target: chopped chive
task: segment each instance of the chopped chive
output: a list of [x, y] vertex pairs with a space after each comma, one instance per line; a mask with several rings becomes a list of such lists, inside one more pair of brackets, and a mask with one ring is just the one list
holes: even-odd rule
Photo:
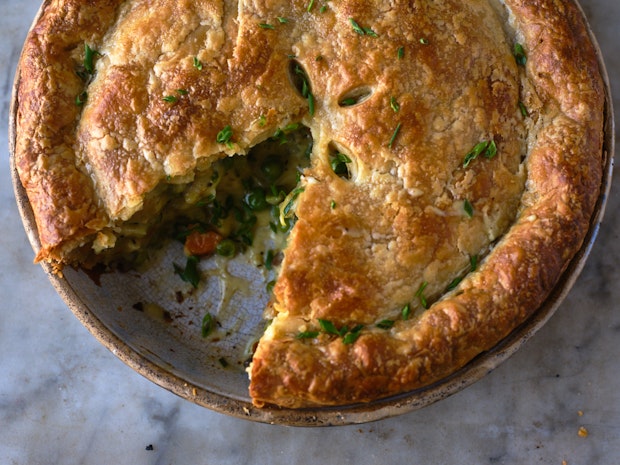
[[524, 49], [522, 45], [520, 43], [516, 43], [514, 44], [513, 53], [515, 58], [518, 65], [524, 66], [526, 64], [527, 60], [526, 54]]
[[408, 320], [410, 316], [411, 312], [411, 308], [409, 303], [408, 303], [402, 308], [401, 313], [401, 315], [403, 320]]
[[314, 0], [311, 0], [309, 3], [308, 7], [307, 8], [307, 12], [310, 12], [312, 9], [314, 5]]
[[471, 203], [468, 199], [465, 199], [463, 204], [463, 208], [468, 217], [471, 218], [473, 217], [474, 213], [473, 207]]
[[392, 135], [388, 145], [389, 148], [392, 148], [394, 142], [399, 132], [401, 127], [401, 123], [399, 122], [396, 127]]
[[83, 92], [76, 96], [75, 103], [78, 106], [82, 106], [87, 100], [88, 95], [86, 91], [83, 91]]
[[162, 98], [162, 99], [167, 102], [169, 103], [173, 103], [177, 102], [178, 98], [175, 96], [171, 95], [167, 95]]
[[446, 293], [447, 292], [454, 290], [462, 280], [462, 278], [458, 277], [456, 278], [454, 278], [449, 284], [446, 289]]
[[365, 33], [365, 32], [353, 18], [349, 18], [349, 21], [353, 29], [353, 31], [361, 35], [364, 35]]
[[268, 29], [272, 30], [276, 28], [272, 25], [268, 23], [259, 23], [259, 27], [264, 29]]
[[180, 276], [182, 280], [191, 284], [195, 288], [197, 288], [200, 280], [200, 274], [198, 270], [198, 266], [199, 259], [194, 256], [189, 256], [186, 262], [185, 269], [174, 263], [174, 268], [176, 273]]
[[83, 65], [85, 70], [90, 74], [94, 74], [94, 60], [95, 56], [100, 55], [100, 53], [93, 49], [86, 43], [84, 45], [84, 56]]
[[201, 334], [203, 338], [207, 337], [213, 330], [215, 326], [215, 320], [213, 316], [209, 313], [206, 313], [202, 320], [201, 325]]
[[337, 205], [335, 200], [332, 200], [330, 204], [331, 209], [335, 209]]
[[403, 59], [404, 55], [404, 47], [399, 47], [397, 51], [397, 56], [399, 60]]
[[394, 112], [398, 112], [400, 108], [400, 106], [396, 100], [396, 98], [392, 96], [390, 98], [390, 106]]
[[529, 113], [526, 106], [525, 106], [523, 102], [519, 101], [518, 104], [520, 111], [523, 117], [525, 118], [529, 116]]
[[233, 135], [233, 131], [230, 125], [226, 125], [221, 131], [219, 131], [216, 137], [216, 141], [221, 144], [225, 144], [230, 147], [232, 145], [231, 140], [231, 139]]
[[288, 23], [288, 19], [284, 17], [277, 17], [277, 19], [281, 24], [285, 24]]
[[392, 328], [395, 322], [393, 320], [385, 319], [376, 324], [377, 327], [381, 329], [388, 329]]
[[470, 258], [470, 271], [472, 272], [476, 271], [478, 264], [478, 255], [472, 255]]
[[415, 295], [417, 297], [418, 297], [419, 301], [423, 308], [427, 309], [428, 307], [428, 303], [424, 295], [424, 291], [428, 284], [429, 283], [425, 281], [421, 283], [421, 284]]
[[299, 339], [311, 339], [315, 338], [319, 335], [319, 331], [305, 331], [297, 334], [296, 338]]
[[201, 61], [197, 58], [199, 57], [193, 57], [193, 65], [197, 70], [201, 70], [203, 69], [203, 65]]
[[320, 326], [323, 331], [329, 334], [340, 336], [340, 332], [331, 321], [323, 319], [318, 319], [319, 323]]

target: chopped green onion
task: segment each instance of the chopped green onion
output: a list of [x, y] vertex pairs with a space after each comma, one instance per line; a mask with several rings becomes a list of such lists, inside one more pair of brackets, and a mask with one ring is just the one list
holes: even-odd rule
[[378, 35], [375, 31], [370, 28], [366, 27], [361, 27], [353, 18], [349, 18], [349, 21], [353, 29], [353, 31], [360, 35], [367, 35], [373, 37], [378, 37]]
[[295, 337], [298, 339], [312, 339], [316, 338], [319, 334], [319, 331], [303, 331], [305, 332], [301, 332]]
[[93, 74], [94, 72], [94, 59], [96, 55], [101, 55], [97, 51], [92, 49], [89, 45], [85, 43], [84, 46], [84, 57], [83, 64], [84, 68], [88, 73]]
[[171, 95], [167, 95], [163, 97], [163, 100], [169, 103], [173, 103], [177, 102], [178, 98], [175, 96]]
[[352, 344], [358, 339], [361, 333], [362, 328], [363, 330], [363, 325], [357, 325], [347, 333], [343, 335], [343, 344], [347, 345]]
[[419, 301], [423, 308], [427, 309], [428, 307], [428, 303], [423, 293], [428, 284], [429, 283], [425, 281], [423, 282], [422, 282], [418, 290], [414, 296], [418, 297]]
[[478, 263], [478, 255], [474, 255], [470, 257], [470, 271], [472, 272], [476, 271]]
[[309, 3], [308, 7], [307, 8], [307, 12], [310, 12], [312, 9], [314, 5], [314, 0], [311, 0]]
[[284, 17], [277, 17], [277, 19], [281, 24], [285, 24], [288, 23], [288, 19]]
[[201, 70], [203, 69], [203, 65], [201, 61], [197, 58], [199, 57], [193, 57], [193, 65], [197, 70]]
[[527, 60], [526, 54], [524, 49], [522, 45], [520, 43], [516, 43], [514, 44], [513, 53], [515, 58], [518, 65], [524, 66], [526, 64]]
[[446, 289], [446, 293], [447, 292], [454, 290], [462, 280], [462, 278], [458, 277], [456, 278], [454, 278], [449, 284]]
[[191, 284], [195, 288], [197, 288], [200, 280], [200, 274], [197, 267], [199, 260], [196, 256], [189, 256], [187, 259], [185, 269], [174, 263], [174, 268], [176, 273], [180, 276], [182, 280]]
[[404, 55], [404, 47], [399, 47], [397, 51], [397, 56], [399, 60], [403, 59]]
[[463, 208], [468, 217], [471, 218], [473, 217], [474, 213], [473, 207], [471, 203], [468, 199], [465, 199], [463, 204]]
[[336, 327], [331, 321], [319, 318], [318, 320], [321, 328], [326, 333], [335, 335], [340, 336], [341, 334]]
[[394, 142], [399, 132], [401, 127], [401, 123], [399, 122], [396, 127], [392, 135], [388, 145], [389, 148], [392, 148]]
[[268, 29], [272, 30], [276, 28], [272, 25], [267, 23], [259, 23], [259, 27], [264, 29]]
[[518, 104], [519, 108], [521, 113], [524, 118], [529, 116], [529, 113], [526, 106], [525, 106], [523, 102], [519, 101]]
[[221, 131], [219, 131], [216, 137], [216, 141], [221, 144], [225, 144], [230, 147], [232, 145], [231, 140], [233, 133], [232, 129], [230, 125], [226, 125]]
[[377, 327], [381, 329], [388, 329], [392, 328], [395, 322], [393, 320], [385, 319], [376, 324]]
[[400, 108], [400, 106], [396, 100], [395, 97], [391, 96], [390, 99], [390, 106], [394, 112], [398, 112]]
[[497, 153], [497, 147], [495, 141], [491, 140], [492, 141], [482, 141], [478, 143], [465, 155], [463, 163], [463, 167], [467, 167], [470, 163], [480, 155], [484, 155], [486, 158], [490, 159], [494, 157]]
[[408, 303], [402, 308], [401, 313], [401, 315], [403, 320], [408, 320], [410, 316], [411, 312], [411, 308], [409, 303]]
[[349, 172], [348, 171], [347, 164], [353, 162], [347, 155], [340, 152], [338, 152], [331, 158], [330, 163], [331, 167], [335, 174], [341, 177], [348, 177]]
[[87, 100], [88, 95], [86, 91], [83, 91], [83, 92], [76, 96], [75, 103], [78, 106], [82, 106]]
[[213, 316], [209, 313], [206, 313], [202, 320], [201, 325], [201, 334], [204, 339], [206, 337], [214, 330], [215, 326], [215, 320]]

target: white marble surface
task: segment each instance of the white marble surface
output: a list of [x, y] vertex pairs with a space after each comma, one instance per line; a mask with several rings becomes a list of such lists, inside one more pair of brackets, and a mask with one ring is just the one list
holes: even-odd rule
[[[183, 400], [144, 379], [119, 361], [84, 329], [53, 290], [41, 269], [31, 263], [33, 254], [22, 227], [11, 188], [7, 149], [7, 122], [12, 76], [22, 42], [39, 0], [0, 0], [0, 151], [0, 223], [3, 228], [0, 241], [0, 464], [290, 464], [323, 463], [367, 465], [412, 463], [437, 464], [614, 464], [620, 461], [620, 285], [620, 216], [620, 179], [616, 179], [601, 232], [590, 259], [572, 292], [550, 322], [514, 356], [483, 380], [444, 401], [400, 417], [364, 425], [322, 429], [291, 428], [252, 423], [209, 411]], [[606, 57], [616, 105], [620, 96], [620, 65], [617, 47], [620, 42], [620, 2], [616, 0], [581, 0]], [[577, 434], [582, 426], [589, 432], [586, 438]]]

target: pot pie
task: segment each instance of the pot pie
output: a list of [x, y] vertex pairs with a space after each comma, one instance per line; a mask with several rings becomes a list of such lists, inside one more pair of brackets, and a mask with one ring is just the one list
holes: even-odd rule
[[113, 0], [47, 0], [29, 35], [17, 71], [14, 162], [36, 219], [40, 244], [35, 261], [47, 262], [60, 272], [65, 265], [88, 267], [117, 260], [144, 248], [162, 225], [195, 211], [196, 204], [216, 191], [217, 166], [234, 155], [242, 155], [292, 128], [303, 128], [311, 134], [309, 160], [280, 209], [292, 224], [266, 313], [271, 322], [258, 343], [248, 370], [252, 402], [293, 408], [366, 402], [414, 390], [445, 378], [497, 344], [531, 315], [544, 301], [583, 242], [600, 189], [603, 163], [604, 90], [595, 50], [578, 7], [570, 0], [461, 0], [393, 2], [319, 1]]

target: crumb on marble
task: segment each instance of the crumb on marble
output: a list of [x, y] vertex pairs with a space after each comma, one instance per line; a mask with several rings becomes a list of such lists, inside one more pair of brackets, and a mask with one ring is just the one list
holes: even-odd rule
[[146, 446], [145, 450], [149, 451], [153, 451], [154, 450], [154, 446], [151, 444], [150, 444]]
[[588, 431], [585, 427], [581, 426], [578, 431], [578, 434], [579, 436], [584, 438], [588, 436]]

